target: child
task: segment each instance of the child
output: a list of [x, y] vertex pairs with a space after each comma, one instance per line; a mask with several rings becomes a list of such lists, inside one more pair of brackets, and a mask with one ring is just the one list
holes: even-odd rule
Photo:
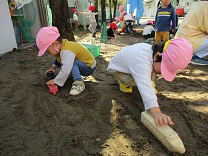
[[134, 31], [133, 30], [133, 26], [134, 20], [132, 16], [132, 14], [127, 14], [127, 12], [125, 11], [122, 12], [123, 18], [123, 23], [125, 23], [124, 27], [124, 31], [127, 32], [131, 33], [131, 35]]
[[123, 5], [119, 5], [119, 9], [121, 16], [122, 14], [122, 13], [124, 10], [124, 6]]
[[146, 40], [145, 42], [147, 43], [151, 41], [148, 40], [148, 38], [152, 38], [155, 37], [155, 30], [153, 26], [152, 27], [153, 23], [151, 20], [149, 20], [147, 21], [147, 25], [148, 26], [144, 27], [143, 36]]
[[72, 77], [74, 81], [72, 85], [71, 91], [68, 93], [71, 95], [77, 95], [81, 93], [85, 90], [85, 85], [81, 76], [87, 76], [91, 75], [94, 71], [96, 67], [96, 62], [94, 58], [88, 50], [80, 44], [79, 44], [75, 42], [71, 42], [66, 39], [62, 39], [57, 28], [55, 27], [45, 27], [41, 28], [37, 35], [36, 39], [36, 43], [39, 49], [38, 57], [39, 56], [41, 56], [46, 52], [56, 57], [56, 59], [51, 67], [45, 72], [52, 71], [55, 73], [55, 71], [57, 67], [61, 67], [61, 69], [57, 76], [53, 79], [47, 82], [46, 84], [49, 85], [53, 85], [55, 84], [59, 86], [63, 86], [67, 79], [70, 73], [71, 73]]
[[[172, 32], [174, 32], [175, 31], [176, 21], [175, 9], [171, 6], [171, 0], [160, 0], [158, 4], [159, 7], [158, 7], [156, 14], [155, 23], [155, 29], [156, 33], [155, 37], [156, 43], [160, 43], [161, 41], [165, 42], [165, 41], [169, 40], [170, 28], [171, 27], [170, 24], [172, 20]], [[162, 6], [159, 6], [160, 2]]]
[[153, 45], [153, 46], [146, 43], [138, 43], [133, 45], [127, 46], [122, 49], [113, 57], [108, 66], [107, 70], [114, 75], [114, 76], [118, 81], [120, 88], [121, 92], [132, 92], [132, 87], [137, 86], [142, 98], [144, 104], [145, 110], [149, 110], [149, 111], [154, 118], [157, 126], [167, 125], [168, 124], [173, 125], [174, 123], [172, 122], [170, 117], [162, 113], [158, 105], [156, 94], [151, 79], [151, 73], [159, 74], [161, 73], [164, 79], [171, 82], [175, 78], [177, 70], [181, 70], [185, 68], [189, 63], [192, 57], [192, 45], [184, 38], [179, 38], [172, 40], [165, 43], [161, 43]]
[[120, 17], [116, 16], [115, 19], [114, 23], [116, 23], [117, 27], [121, 27], [121, 24]]
[[94, 38], [95, 36], [96, 38], [96, 31], [97, 23], [95, 17], [95, 15], [99, 14], [94, 12], [95, 11], [95, 7], [93, 6], [89, 6], [88, 11], [89, 9], [90, 13], [84, 12], [79, 12], [82, 14], [83, 13], [87, 13], [87, 17], [89, 18], [90, 22], [90, 26], [88, 28], [92, 33]]
[[126, 25], [125, 23], [124, 16], [128, 13], [125, 11], [122, 12], [122, 17], [120, 18], [122, 23], [122, 28], [119, 33], [123, 33], [125, 31]]
[[73, 8], [72, 10], [74, 23], [75, 25], [75, 30], [78, 31], [79, 30], [78, 27], [78, 19], [77, 12], [76, 8]]
[[203, 1], [199, 2], [194, 2], [191, 9], [190, 9], [188, 13], [185, 17], [178, 30], [175, 36], [176, 37], [183, 37], [187, 39], [193, 46], [194, 50], [193, 53], [194, 55], [191, 61], [191, 63], [199, 65], [208, 65], [208, 60], [206, 60], [206, 59], [208, 55], [208, 19], [207, 21], [208, 13], [208, 2], [206, 1]]
[[108, 41], [109, 40], [111, 40], [115, 38], [114, 32], [118, 29], [118, 28], [114, 22], [113, 22], [109, 24], [111, 25], [110, 26], [107, 30]]

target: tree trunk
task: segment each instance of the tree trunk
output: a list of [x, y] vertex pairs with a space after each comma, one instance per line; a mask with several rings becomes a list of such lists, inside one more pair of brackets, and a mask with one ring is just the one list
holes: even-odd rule
[[[95, 12], [98, 12], [98, 0], [95, 0], [94, 2], [95, 8]], [[95, 16], [97, 23], [97, 28], [100, 28], [98, 18], [99, 14], [96, 16]]]
[[110, 13], [110, 22], [112, 22], [112, 4], [111, 0], [109, 0]]
[[52, 12], [52, 25], [57, 27], [62, 37], [72, 41], [75, 41], [73, 33], [71, 26], [69, 12], [68, 4], [67, 0], [49, 0], [49, 4]]
[[117, 0], [113, 0], [114, 9], [113, 18], [114, 20], [116, 16], [117, 6]]
[[101, 5], [102, 19], [102, 23], [105, 22], [106, 22], [106, 12], [105, 3], [106, 1], [105, 0], [101, 0]]

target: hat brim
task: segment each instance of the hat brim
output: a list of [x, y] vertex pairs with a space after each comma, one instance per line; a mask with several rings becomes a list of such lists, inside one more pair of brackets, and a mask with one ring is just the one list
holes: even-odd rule
[[43, 48], [45, 49], [39, 50], [38, 56], [41, 56], [46, 52], [47, 48]]
[[162, 60], [161, 65], [161, 73], [165, 80], [170, 81], [168, 82], [172, 82], [176, 76], [176, 73], [172, 73], [168, 71], [168, 70]]

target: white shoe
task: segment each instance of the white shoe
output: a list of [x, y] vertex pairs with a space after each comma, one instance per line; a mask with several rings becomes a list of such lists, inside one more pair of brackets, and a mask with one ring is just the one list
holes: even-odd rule
[[71, 95], [77, 95], [81, 93], [85, 90], [85, 85], [83, 81], [74, 81], [72, 85], [71, 91], [68, 93]]

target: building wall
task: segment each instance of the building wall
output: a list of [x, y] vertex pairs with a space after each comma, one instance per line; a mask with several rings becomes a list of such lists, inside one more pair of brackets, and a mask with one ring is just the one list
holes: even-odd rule
[[193, 0], [179, 0], [179, 8], [184, 8], [184, 12], [186, 13], [190, 10]]
[[[157, 9], [157, 4], [159, 0], [145, 0], [143, 1], [144, 5], [144, 15], [142, 16], [147, 17], [155, 17]], [[193, 0], [179, 0], [179, 8], [184, 8], [185, 15], [190, 9], [192, 4], [193, 4]], [[172, 0], [172, 6], [176, 8], [176, 0]]]
[[153, 0], [155, 1], [149, 1], [151, 0], [147, 1], [149, 0], [143, 2], [144, 6], [144, 12], [143, 16], [146, 17], [155, 17], [157, 5], [158, 1]]
[[0, 54], [6, 53], [7, 52], [12, 51], [13, 48], [17, 48], [17, 46], [14, 31], [12, 22], [9, 9], [7, 0], [0, 0], [0, 11], [1, 9], [0, 18], [0, 50]]
[[68, 0], [68, 6], [70, 7], [74, 7], [74, 0]]

